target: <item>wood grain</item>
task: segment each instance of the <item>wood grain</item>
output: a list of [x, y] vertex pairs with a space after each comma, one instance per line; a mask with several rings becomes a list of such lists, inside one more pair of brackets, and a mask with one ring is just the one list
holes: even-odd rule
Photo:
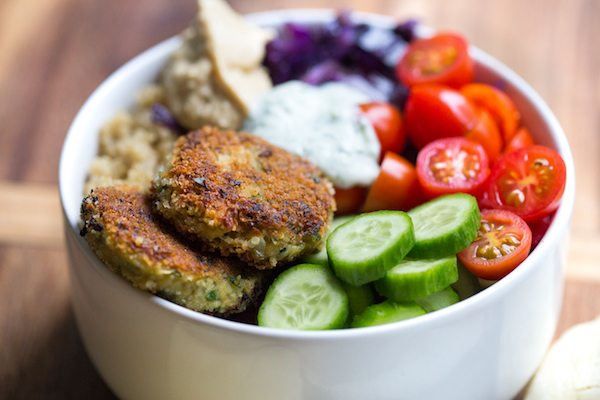
[[[69, 285], [62, 239], [61, 215], [56, 185], [60, 146], [72, 118], [92, 90], [110, 73], [140, 51], [181, 31], [194, 18], [195, 0], [1, 0], [0, 5], [0, 221], [0, 398], [22, 399], [41, 398], [55, 399], [74, 398], [109, 399], [113, 396], [93, 368], [82, 347], [69, 305]], [[595, 0], [455, 0], [451, 2], [440, 0], [234, 0], [231, 5], [245, 13], [280, 8], [348, 8], [391, 15], [400, 18], [415, 17], [431, 26], [463, 32], [473, 42], [511, 67], [533, 86], [553, 109], [564, 128], [574, 151], [577, 176], [577, 194], [568, 262], [564, 306], [557, 333], [600, 314], [600, 182], [595, 173], [600, 167], [600, 54], [597, 50], [597, 39], [600, 35], [600, 2]]]
[[0, 243], [34, 246], [51, 247], [59, 247], [62, 243], [62, 215], [57, 188], [52, 185], [43, 185], [31, 184], [27, 185], [10, 183], [0, 181], [0, 221]]
[[84, 350], [75, 326], [73, 315], [69, 306], [68, 276], [64, 251], [60, 247], [53, 249], [34, 249], [18, 246], [0, 246], [0, 304], [11, 306], [2, 308], [0, 315], [0, 399], [38, 399], [43, 398], [104, 399], [111, 398], [110, 392], [94, 370]]

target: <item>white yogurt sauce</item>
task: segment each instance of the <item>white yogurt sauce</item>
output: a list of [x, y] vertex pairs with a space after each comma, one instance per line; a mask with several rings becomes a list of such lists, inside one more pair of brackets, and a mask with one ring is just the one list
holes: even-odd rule
[[369, 186], [376, 178], [379, 172], [378, 160], [380, 151], [380, 144], [370, 123], [360, 112], [358, 104], [370, 101], [366, 95], [342, 83], [330, 83], [317, 87], [297, 81], [291, 81], [278, 86], [264, 95], [252, 110], [244, 126], [245, 130], [260, 136], [272, 143], [313, 162], [328, 176], [336, 187], [347, 188], [354, 186]]

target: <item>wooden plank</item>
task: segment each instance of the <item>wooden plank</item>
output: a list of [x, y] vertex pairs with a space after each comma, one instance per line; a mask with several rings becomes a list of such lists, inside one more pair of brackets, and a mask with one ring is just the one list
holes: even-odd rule
[[57, 187], [50, 185], [22, 185], [0, 181], [0, 223], [0, 243], [8, 243], [31, 246], [57, 247], [62, 245], [63, 234], [62, 229], [62, 216]]
[[565, 293], [562, 311], [557, 330], [557, 338], [566, 330], [576, 324], [592, 320], [600, 316], [600, 285], [597, 281], [581, 280], [568, 280], [565, 286]]
[[[0, 3], [0, 137], [0, 313], [0, 398], [89, 398], [104, 399], [114, 398], [95, 372], [84, 352], [68, 303], [68, 283], [62, 239], [61, 214], [55, 184], [60, 145], [71, 120], [87, 96], [110, 72], [142, 50], [180, 31], [194, 18], [195, 1], [148, 0], [141, 2], [134, 0], [5, 0]], [[563, 125], [575, 154], [578, 183], [572, 235], [568, 257], [566, 290], [563, 311], [558, 329], [559, 333], [576, 323], [591, 319], [600, 313], [600, 265], [600, 183], [595, 172], [600, 166], [600, 104], [597, 90], [600, 86], [600, 52], [595, 50], [600, 27], [596, 20], [600, 12], [600, 2], [593, 0], [455, 0], [451, 2], [440, 0], [308, 0], [301, 2], [294, 0], [230, 0], [243, 13], [279, 8], [308, 7], [346, 8], [388, 14], [399, 18], [416, 17], [431, 26], [463, 32], [476, 44], [511, 67], [533, 86], [549, 104]]]
[[52, 146], [44, 148], [45, 156], [39, 159], [32, 159], [27, 155], [35, 145], [35, 131], [40, 111], [46, 104], [46, 91], [60, 59], [56, 57], [61, 44], [61, 32], [67, 33], [68, 21], [68, 7], [70, 0], [19, 1], [12, 0], [5, 3], [0, 16], [0, 90], [0, 118], [3, 122], [2, 129], [2, 144], [0, 148], [0, 179], [5, 178], [18, 179], [30, 165], [40, 163], [45, 166], [44, 179], [52, 178], [57, 168], [49, 167], [56, 158], [57, 148], [60, 144], [61, 132], [49, 132], [44, 126], [40, 126], [41, 133], [51, 137], [54, 142]]
[[594, 283], [600, 282], [600, 235], [594, 235], [582, 233], [572, 235], [569, 244], [569, 250], [567, 260], [567, 266], [566, 275], [568, 280], [575, 280], [583, 282], [588, 281]]
[[97, 85], [118, 67], [143, 50], [183, 30], [194, 17], [195, 2], [191, 1], [173, 3], [162, 0], [147, 0], [142, 3], [132, 0], [85, 1], [65, 0], [10, 0], [0, 16], [0, 38], [4, 38], [0, 50], [0, 93], [11, 93], [0, 97], [0, 118], [3, 122], [0, 151], [0, 180], [24, 180], [54, 184], [62, 140], [72, 119], [82, 104]]
[[[81, 104], [97, 84], [113, 70], [143, 49], [183, 29], [194, 16], [194, 1], [170, 3], [163, 0], [147, 0], [142, 5], [132, 0], [109, 0], [101, 2], [65, 0], [11, 0], [3, 3], [0, 19], [0, 91], [12, 95], [0, 97], [0, 118], [3, 124], [0, 152], [0, 179], [25, 179], [36, 182], [56, 182], [55, 172], [62, 138], [72, 118]], [[577, 154], [576, 160], [579, 182], [574, 220], [576, 226], [591, 232], [600, 230], [600, 208], [596, 207], [600, 192], [600, 183], [594, 172], [598, 163], [596, 155], [600, 149], [600, 137], [594, 134], [600, 130], [600, 116], [596, 91], [587, 89], [600, 87], [600, 53], [592, 50], [600, 29], [593, 18], [600, 13], [600, 2], [581, 0], [573, 2], [561, 0], [509, 1], [484, 0], [474, 3], [469, 0], [442, 1], [438, 0], [410, 0], [399, 2], [380, 0], [331, 1], [309, 0], [304, 2], [261, 0], [251, 2], [236, 0], [230, 2], [241, 12], [252, 12], [274, 8], [315, 7], [350, 8], [393, 15], [398, 18], [417, 17], [431, 26], [464, 32], [472, 41], [513, 68], [536, 88], [558, 115]], [[527, 27], [526, 35], [522, 29], [510, 29], [514, 26]], [[480, 15], [494, 15], [494, 18], [481, 18]], [[535, 14], [536, 24], [529, 20]], [[39, 35], [41, 25], [45, 34]]]
[[55, 249], [45, 249], [31, 250], [20, 246], [0, 246], [0, 399], [108, 399], [113, 398], [109, 390], [100, 378], [86, 355], [77, 331], [72, 312], [69, 306], [69, 283], [64, 251]]

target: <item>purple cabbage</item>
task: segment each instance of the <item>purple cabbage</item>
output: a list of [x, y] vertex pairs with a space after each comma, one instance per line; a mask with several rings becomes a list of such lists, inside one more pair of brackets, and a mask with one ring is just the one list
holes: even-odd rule
[[350, 12], [343, 11], [331, 22], [314, 25], [306, 25], [295, 23], [287, 23], [280, 30], [277, 37], [268, 43], [264, 63], [275, 85], [291, 80], [298, 79], [316, 86], [328, 82], [344, 82], [364, 92], [374, 100], [389, 101], [402, 108], [408, 91], [395, 77], [395, 66], [405, 49], [407, 42], [413, 39], [417, 21], [410, 20], [393, 28], [387, 29], [354, 22]]
[[418, 23], [418, 21], [414, 19], [410, 19], [406, 21], [397, 25], [394, 29], [394, 33], [400, 37], [405, 41], [409, 43], [415, 39], [415, 34]]
[[168, 108], [163, 105], [159, 103], [154, 103], [151, 108], [151, 119], [153, 123], [167, 128], [180, 135], [186, 133], [187, 131], [177, 120]]

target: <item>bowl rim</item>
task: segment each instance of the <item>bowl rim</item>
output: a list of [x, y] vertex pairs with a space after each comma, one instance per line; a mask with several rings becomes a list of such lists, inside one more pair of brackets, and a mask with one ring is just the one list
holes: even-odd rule
[[[196, 312], [149, 293], [134, 288], [104, 266], [79, 235], [77, 221], [71, 221], [66, 210], [65, 188], [69, 185], [68, 174], [67, 153], [80, 125], [96, 99], [106, 95], [122, 79], [137, 69], [143, 69], [151, 61], [165, 58], [180, 42], [180, 38], [176, 36], [160, 42], [129, 60], [106, 78], [87, 99], [76, 115], [63, 142], [59, 164], [59, 194], [65, 226], [65, 234], [73, 235], [78, 248], [83, 252], [96, 272], [112, 282], [130, 290], [174, 317], [184, 319], [192, 323], [248, 335], [293, 340], [349, 340], [358, 336], [362, 337], [424, 329], [428, 330], [443, 325], [450, 319], [477, 312], [491, 302], [497, 301], [509, 291], [510, 287], [527, 278], [535, 268], [541, 268], [543, 264], [542, 258], [550, 249], [551, 244], [557, 240], [557, 236], [569, 227], [574, 203], [575, 189], [575, 179], [573, 157], [565, 135], [557, 119], [540, 95], [521, 77], [494, 57], [471, 45], [469, 50], [476, 62], [490, 69], [512, 85], [532, 106], [549, 128], [549, 133], [564, 161], [567, 169], [567, 179], [562, 201], [548, 230], [536, 248], [520, 266], [495, 284], [464, 300], [444, 309], [412, 319], [372, 327], [319, 331], [303, 331], [269, 328], [233, 321]], [[284, 9], [249, 14], [244, 17], [254, 23], [273, 26], [290, 21], [316, 23], [328, 21], [336, 15], [337, 11], [332, 9]], [[378, 14], [353, 11], [353, 18], [377, 26], [391, 26], [397, 21], [394, 17]], [[431, 32], [427, 27], [422, 32]]]

